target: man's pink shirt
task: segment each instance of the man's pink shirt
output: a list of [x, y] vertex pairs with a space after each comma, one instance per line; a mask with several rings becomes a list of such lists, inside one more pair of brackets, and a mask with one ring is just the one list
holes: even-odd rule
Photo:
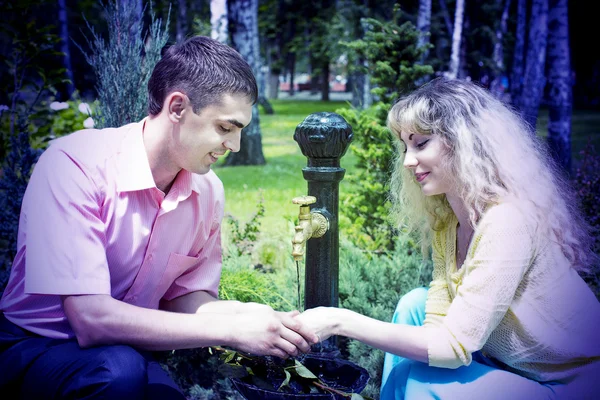
[[118, 128], [79, 131], [55, 141], [41, 156], [32, 175], [23, 200], [18, 237], [17, 254], [13, 263], [10, 279], [0, 303], [0, 307], [10, 321], [34, 333], [53, 338], [67, 338], [75, 336], [63, 311], [60, 295], [102, 294], [141, 307], [157, 309], [161, 299], [169, 300], [194, 291], [205, 291], [216, 297], [221, 273], [221, 253], [220, 230], [224, 207], [224, 193], [222, 183], [212, 171], [200, 176], [181, 170], [166, 197], [155, 185], [143, 143], [143, 121]]

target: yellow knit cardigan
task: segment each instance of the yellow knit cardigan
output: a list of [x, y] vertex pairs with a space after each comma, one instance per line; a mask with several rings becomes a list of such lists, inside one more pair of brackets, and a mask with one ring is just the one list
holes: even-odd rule
[[473, 352], [479, 351], [504, 365], [505, 369], [538, 381], [567, 381], [581, 368], [600, 359], [600, 304], [588, 286], [568, 262], [557, 243], [550, 238], [536, 234], [535, 224], [516, 204], [505, 203], [489, 207], [477, 225], [466, 259], [461, 268], [456, 267], [456, 231], [458, 222], [455, 217], [442, 231], [435, 232], [433, 239], [433, 254], [434, 270], [426, 305], [426, 327], [428, 342], [429, 364], [436, 367], [454, 368], [470, 364]]

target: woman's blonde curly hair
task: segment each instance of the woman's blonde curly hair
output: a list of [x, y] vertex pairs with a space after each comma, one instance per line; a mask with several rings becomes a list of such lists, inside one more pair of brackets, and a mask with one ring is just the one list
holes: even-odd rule
[[[592, 241], [590, 230], [578, 208], [574, 192], [549, 154], [545, 143], [541, 142], [518, 114], [477, 84], [468, 81], [437, 78], [396, 102], [389, 112], [387, 124], [396, 139], [403, 132], [430, 135], [438, 135], [447, 150], [446, 159], [458, 195], [462, 198], [469, 213], [471, 223], [474, 227], [487, 206], [511, 198], [516, 199], [537, 222], [537, 233], [558, 242], [567, 258], [576, 270], [587, 270], [595, 258], [591, 249]], [[423, 249], [428, 248], [432, 230], [441, 230], [453, 214], [445, 195], [425, 196], [411, 171], [404, 167], [404, 146], [400, 140], [396, 140], [397, 153], [390, 184], [393, 217], [400, 228], [420, 233]]]

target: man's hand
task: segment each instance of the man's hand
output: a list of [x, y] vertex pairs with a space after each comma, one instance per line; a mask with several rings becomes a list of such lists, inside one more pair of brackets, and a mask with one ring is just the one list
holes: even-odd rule
[[262, 307], [255, 307], [258, 311], [239, 314], [239, 330], [235, 337], [232, 347], [256, 355], [269, 355], [286, 358], [310, 351], [310, 346], [318, 341], [318, 337], [294, 317], [299, 314], [298, 311], [288, 312], [277, 312], [267, 306]]

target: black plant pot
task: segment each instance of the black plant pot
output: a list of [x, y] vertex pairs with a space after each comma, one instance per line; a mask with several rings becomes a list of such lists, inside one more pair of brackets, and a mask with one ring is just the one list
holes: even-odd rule
[[[363, 391], [369, 380], [369, 374], [365, 369], [349, 361], [337, 358], [309, 354], [301, 361], [304, 366], [317, 375], [320, 380], [329, 387], [345, 393], [359, 393]], [[277, 391], [277, 387], [268, 388], [264, 387], [260, 387], [239, 378], [229, 378], [238, 392], [247, 400], [294, 400], [309, 399], [313, 400], [324, 399], [332, 399], [343, 400], [344, 396], [333, 393], [324, 392], [318, 393], [289, 393]]]

